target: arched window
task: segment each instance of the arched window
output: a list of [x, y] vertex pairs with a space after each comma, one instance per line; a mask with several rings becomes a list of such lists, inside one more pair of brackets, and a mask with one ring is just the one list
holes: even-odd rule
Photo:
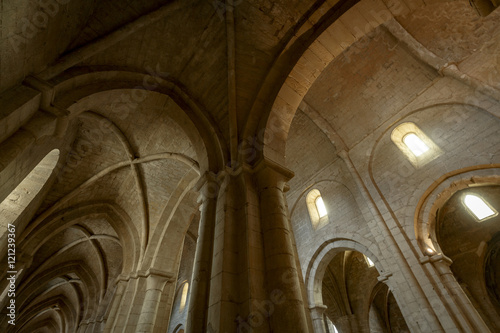
[[179, 312], [182, 312], [184, 309], [186, 305], [188, 292], [189, 288], [189, 283], [187, 282], [185, 282], [182, 288], [180, 305], [179, 308]]
[[320, 218], [321, 218], [327, 215], [326, 207], [325, 206], [323, 200], [321, 196], [320, 196], [316, 198], [315, 203], [316, 208], [318, 212]]
[[[58, 149], [54, 149], [45, 156], [37, 165], [23, 180], [0, 204], [0, 239], [6, 234], [8, 225], [12, 224], [17, 226], [17, 222], [30, 204], [42, 189], [51, 175], [58, 161], [60, 153]], [[18, 229], [15, 231], [19, 232], [22, 231]]]
[[476, 218], [477, 222], [482, 222], [488, 219], [498, 215], [498, 212], [479, 196], [472, 194], [467, 194], [463, 197], [463, 201], [466, 207], [472, 215]]
[[422, 166], [436, 158], [443, 153], [438, 146], [423, 132], [420, 129], [417, 125], [411, 122], [406, 122], [397, 126], [392, 132], [391, 139], [396, 145], [405, 155], [412, 164], [417, 168]]
[[328, 212], [321, 194], [318, 189], [312, 189], [308, 194], [306, 198], [306, 202], [310, 217], [312, 226], [316, 230], [320, 229], [328, 223]]
[[403, 141], [405, 144], [416, 157], [418, 157], [425, 153], [429, 150], [429, 148], [414, 132], [406, 134], [403, 138]]

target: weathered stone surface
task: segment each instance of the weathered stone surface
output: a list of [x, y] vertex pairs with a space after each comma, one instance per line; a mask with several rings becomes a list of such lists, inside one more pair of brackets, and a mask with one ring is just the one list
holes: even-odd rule
[[[500, 177], [500, 10], [480, 17], [467, 1], [375, 0], [306, 0], [122, 1], [46, 0], [38, 1], [2, 1], [0, 21], [0, 332], [211, 332], [340, 332], [500, 332], [499, 215], [478, 222], [464, 205], [463, 194], [476, 193], [498, 212]], [[391, 135], [395, 127], [411, 121], [433, 144], [428, 157], [408, 159], [403, 133]], [[319, 192], [327, 210], [324, 216], [315, 202], [305, 200], [313, 188]], [[473, 1], [483, 14], [493, 9], [497, 1]], [[15, 327], [8, 307], [15, 300]], [[314, 217], [322, 223], [311, 224], [310, 210], [318, 210]]]

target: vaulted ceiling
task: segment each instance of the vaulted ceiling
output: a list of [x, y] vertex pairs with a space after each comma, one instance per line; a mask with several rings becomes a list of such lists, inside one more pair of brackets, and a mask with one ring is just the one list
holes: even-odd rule
[[[284, 80], [295, 60], [314, 38], [357, 1], [293, 0], [234, 0], [234, 23], [226, 19], [227, 6], [220, 0], [153, 1], [119, 0], [57, 0], [41, 2], [30, 0], [6, 0], [1, 2], [0, 93], [19, 85], [29, 76], [40, 77], [55, 85], [71, 71], [120, 71], [149, 74], [173, 83], [196, 104], [213, 128], [211, 133], [193, 133], [194, 126], [179, 115], [185, 112], [182, 103], [142, 84], [133, 88], [103, 86], [100, 92], [90, 84], [82, 89], [93, 93], [62, 96], [71, 115], [67, 131], [60, 141], [60, 161], [29, 227], [20, 240], [30, 252], [32, 264], [23, 274], [19, 300], [25, 310], [19, 316], [22, 332], [74, 326], [81, 320], [103, 316], [112, 294], [108, 288], [124, 269], [140, 268], [139, 257], [147, 262], [162, 241], [154, 238], [166, 230], [183, 234], [198, 215], [197, 193], [192, 189], [210, 152], [200, 148], [205, 135], [219, 135], [223, 154], [228, 152], [234, 126], [240, 133], [236, 143], [242, 141], [241, 132], [248, 124], [260, 122], [261, 105], [269, 108], [279, 87], [272, 84]], [[341, 51], [326, 67], [305, 97], [291, 127], [287, 147], [288, 167], [296, 172], [289, 198], [297, 199], [313, 174], [335, 158], [338, 149], [327, 136], [328, 128], [334, 129], [349, 149], [397, 112], [399, 107], [431, 85], [440, 74], [417, 58], [414, 53], [377, 22], [359, 34], [348, 24], [355, 22], [344, 17], [340, 33], [333, 37]], [[432, 3], [408, 16], [397, 16], [398, 23], [426, 48], [447, 62], [466, 62], [469, 56], [488, 47], [489, 39], [499, 37], [498, 11], [485, 18], [476, 17], [465, 1]], [[51, 69], [74, 57], [78, 59], [67, 72], [51, 74]], [[357, 6], [350, 17], [367, 19]], [[309, 38], [298, 39], [318, 21]], [[181, 239], [165, 262], [176, 257]], [[368, 6], [384, 5], [383, 1], [364, 1]], [[316, 121], [311, 113], [322, 115], [323, 123]], [[133, 81], [117, 75], [116, 81]], [[111, 39], [105, 48], [98, 43]], [[367, 119], [362, 125], [355, 121], [360, 118]], [[327, 14], [326, 8], [338, 9]], [[342, 44], [345, 35], [350, 43]]]

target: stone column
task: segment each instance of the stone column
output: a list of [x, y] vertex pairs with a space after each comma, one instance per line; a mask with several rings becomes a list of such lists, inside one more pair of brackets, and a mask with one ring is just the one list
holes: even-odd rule
[[[113, 324], [115, 320], [119, 308], [122, 301], [123, 296], [124, 292], [127, 282], [123, 280], [119, 280], [115, 294], [114, 294], [112, 307], [108, 316], [107, 315], [106, 323], [110, 323]], [[106, 324], [103, 333], [107, 333], [111, 332], [113, 325]]]
[[276, 304], [275, 310], [270, 319], [270, 330], [276, 332], [309, 332], [300, 285], [299, 275], [293, 248], [290, 229], [287, 216], [286, 203], [283, 191], [286, 182], [294, 176], [291, 171], [264, 159], [255, 167], [256, 178], [258, 183], [260, 204], [260, 213], [264, 244], [266, 280], [267, 290], [271, 299], [280, 299]]
[[207, 332], [207, 311], [209, 303], [209, 296], [214, 237], [218, 188], [215, 175], [210, 172], [201, 177], [196, 187], [200, 194], [198, 201], [200, 204], [200, 213], [199, 236], [197, 242], [195, 258], [188, 307], [188, 314], [186, 326], [186, 332], [190, 333]]
[[310, 309], [311, 317], [313, 324], [314, 333], [326, 333], [327, 331], [325, 326], [324, 313], [327, 308], [328, 307], [322, 304], [320, 304], [309, 308]]
[[432, 265], [434, 271], [438, 273], [439, 277], [445, 288], [443, 291], [452, 296], [451, 309], [457, 319], [463, 327], [464, 331], [469, 332], [482, 332], [487, 333], [491, 332], [490, 330], [470, 301], [456, 280], [450, 268], [453, 260], [440, 253], [432, 256], [431, 257], [427, 256], [420, 258], [420, 262], [424, 265]]
[[157, 314], [158, 307], [160, 302], [163, 290], [166, 284], [171, 278], [170, 276], [166, 276], [158, 273], [149, 271], [146, 280], [146, 291], [143, 303], [137, 326], [136, 332], [147, 333], [153, 332], [155, 321]]

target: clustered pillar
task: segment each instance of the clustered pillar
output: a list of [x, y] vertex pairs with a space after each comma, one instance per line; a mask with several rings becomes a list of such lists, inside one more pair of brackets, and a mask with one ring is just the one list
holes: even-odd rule
[[[282, 167], [263, 160], [254, 168], [247, 166], [234, 170], [225, 170], [218, 175], [204, 176], [199, 185], [201, 208], [201, 215], [199, 233], [186, 330], [190, 333], [235, 331], [239, 333], [254, 332], [310, 332], [311, 323], [305, 306], [293, 243], [284, 191], [285, 183], [293, 176], [292, 172]], [[248, 280], [250, 276], [255, 277], [256, 270], [261, 270], [263, 278]]]
[[271, 295], [276, 294], [282, 295], [283, 304], [277, 304], [274, 315], [270, 317], [271, 326], [275, 331], [292, 332], [308, 332], [308, 327], [298, 272], [290, 227], [288, 220], [288, 215], [284, 189], [286, 182], [294, 176], [292, 172], [280, 166], [263, 161], [256, 167], [256, 173], [259, 191], [262, 231], [263, 230], [267, 290]]
[[311, 318], [313, 323], [314, 333], [327, 333], [327, 331], [325, 323], [324, 313], [327, 308], [327, 306], [321, 304], [310, 308]]
[[186, 332], [206, 332], [207, 328], [207, 310], [209, 303], [209, 297], [212, 257], [214, 240], [214, 233], [218, 190], [218, 186], [214, 174], [207, 173], [201, 177], [196, 187], [200, 193], [198, 200], [200, 204], [200, 216], [199, 235], [197, 243], [192, 279], [187, 323], [186, 328]]
[[145, 295], [144, 300], [139, 318], [136, 332], [146, 333], [153, 332], [153, 330], [157, 313], [164, 287], [169, 280], [169, 278], [164, 276], [151, 273], [146, 279], [146, 291]]

